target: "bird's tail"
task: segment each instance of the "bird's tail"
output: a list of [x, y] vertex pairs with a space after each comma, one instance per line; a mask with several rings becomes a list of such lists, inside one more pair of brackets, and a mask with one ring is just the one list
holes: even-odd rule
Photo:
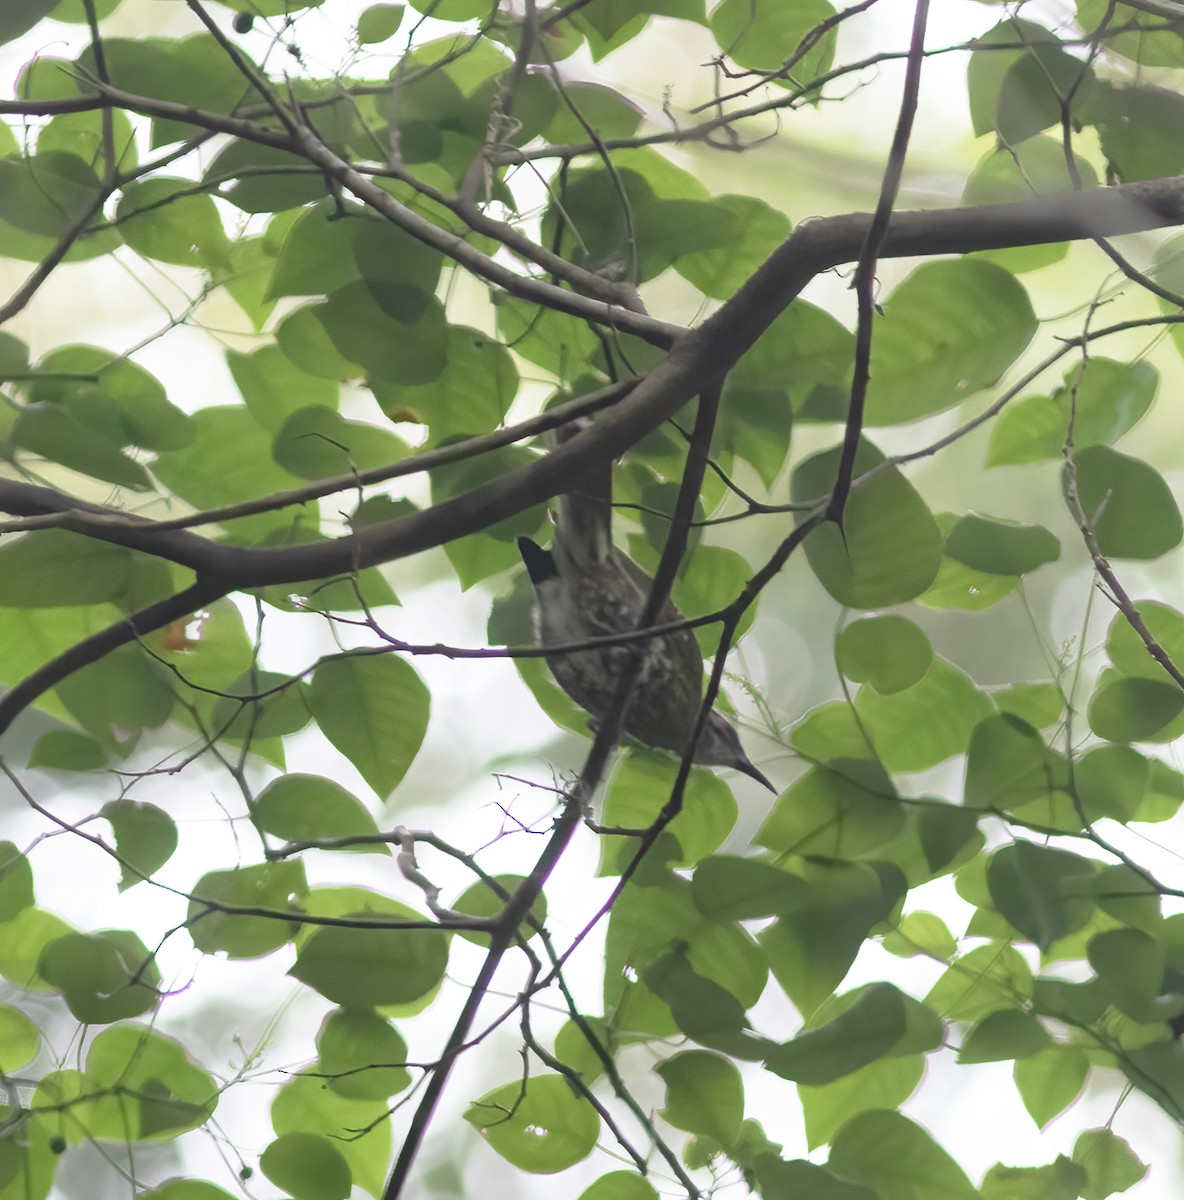
[[[556, 547], [571, 560], [577, 568], [584, 569], [606, 560], [611, 552], [612, 475], [613, 465], [610, 459], [573, 473], [567, 488], [555, 501]], [[590, 426], [591, 420], [584, 416], [545, 434], [546, 447], [553, 450], [577, 435]]]

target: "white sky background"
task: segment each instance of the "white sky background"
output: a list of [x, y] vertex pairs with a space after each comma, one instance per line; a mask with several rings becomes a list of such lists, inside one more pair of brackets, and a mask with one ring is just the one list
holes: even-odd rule
[[[526, 822], [550, 812], [549, 796], [491, 778], [488, 763], [544, 783], [581, 762], [581, 741], [558, 736], [506, 661], [459, 662], [425, 657], [414, 662], [432, 690], [433, 714], [426, 746], [390, 804], [384, 823], [428, 828], [468, 849], [503, 830], [502, 804]], [[871, 206], [899, 97], [900, 69], [890, 64], [863, 79], [846, 102], [786, 117], [787, 136], [741, 156], [670, 150], [715, 192], [748, 191], [783, 206], [793, 218]], [[158, 1022], [216, 1071], [237, 1065], [234, 1035], [249, 1049], [267, 1036], [259, 1080], [267, 1085], [304, 1061], [326, 1002], [279, 973], [285, 950], [254, 965], [196, 956], [182, 935], [167, 942], [160, 959], [165, 978], [191, 990], [166, 1002]], [[966, 1068], [932, 1060], [929, 1075], [906, 1109], [954, 1153], [976, 1184], [990, 1164], [1037, 1165], [1071, 1152], [1078, 1130], [1107, 1123], [1115, 1108], [1115, 1075], [1041, 1134], [1020, 1107], [1007, 1064]], [[118, 267], [105, 260], [59, 268], [31, 307], [7, 328], [28, 341], [35, 357], [59, 344], [82, 340], [122, 352], [163, 327], [197, 289], [197, 273], [149, 264], [123, 249]], [[787, 721], [835, 693], [829, 646], [836, 611], [803, 570], [795, 569], [767, 598], [742, 664]], [[589, 1181], [620, 1164], [601, 1152], [559, 1177], [533, 1179], [507, 1167], [454, 1117], [464, 1102], [521, 1071], [512, 1022], [507, 1033], [461, 1061], [421, 1167], [450, 1158], [472, 1196], [576, 1196]], [[85, 928], [136, 928], [146, 939], [184, 918], [184, 905], [143, 884], [117, 897], [114, 869], [81, 842], [60, 836], [36, 851], [38, 903]], [[929, 59], [901, 205], [915, 208], [953, 203], [986, 144], [967, 141], [964, 55]], [[221, 353], [258, 344], [232, 301], [216, 296], [196, 314], [204, 329], [177, 329], [135, 356], [165, 383], [174, 402], [188, 409], [238, 400]], [[710, 78], [699, 67], [714, 51], [703, 29], [659, 21], [646, 38], [596, 66], [578, 58], [562, 67], [574, 76], [606, 78], [656, 115], [669, 84], [676, 109], [702, 100]], [[186, 888], [209, 866], [233, 862], [236, 851], [223, 804], [238, 810], [238, 797], [226, 774], [199, 765], [136, 788], [132, 797], [167, 807], [181, 825], [182, 849], [159, 878]], [[482, 645], [490, 595], [482, 589], [460, 594], [440, 551], [388, 569], [404, 606], [380, 614], [390, 632], [408, 641]], [[1123, 1104], [1113, 1126], [1154, 1169], [1127, 1194], [1135, 1200], [1170, 1200], [1184, 1187], [1179, 1132], [1160, 1110], [1137, 1094]], [[579, 838], [546, 890], [557, 943], [579, 930], [609, 889], [609, 883], [589, 884], [597, 847], [589, 834]], [[338, 31], [349, 31], [365, 3], [328, 0], [323, 9], [301, 16], [293, 34], [314, 74], [341, 70], [349, 52]], [[952, 615], [935, 618], [930, 633], [986, 683], [1007, 681], [1010, 659], [997, 663], [999, 625]], [[806, 1153], [794, 1087], [765, 1072], [747, 1071], [748, 1111], [790, 1155]], [[297, 670], [336, 647], [323, 621], [269, 614], [267, 668]], [[845, 27], [839, 55], [848, 60], [906, 43], [912, 7], [908, 0], [886, 0]], [[313, 882], [366, 881], [421, 909], [421, 897], [397, 877], [390, 859], [319, 855], [308, 861]], [[34, 770], [26, 775], [38, 798], [69, 819], [82, 818], [117, 793], [115, 784]], [[252, 1162], [271, 1136], [256, 1086], [231, 1089], [217, 1114], [230, 1142]], [[0, 95], [9, 95], [21, 65], [35, 54], [71, 57], [85, 44], [81, 27], [56, 25], [0, 49]], [[127, 0], [107, 27], [112, 37], [183, 32], [195, 24], [181, 3]], [[967, 0], [934, 3], [929, 45], [960, 42], [994, 25], [1002, 10]], [[845, 986], [886, 977], [921, 995], [941, 970], [932, 964], [897, 959], [867, 948]], [[291, 740], [288, 769], [327, 774], [373, 803], [361, 778], [315, 734]], [[446, 1002], [420, 1020], [399, 1023], [415, 1060], [435, 1057], [463, 992], [446, 986]], [[1089, 575], [1084, 568], [1045, 599], [1054, 641], [1078, 632]], [[1043, 273], [1034, 300], [1042, 317], [1075, 307], [1075, 253], [1067, 266]], [[915, 475], [933, 506], [968, 507], [963, 473], [937, 465]], [[700, 316], [677, 279], [665, 276], [644, 289], [652, 312], [687, 322]], [[1007, 516], [1031, 511], [1032, 495], [1004, 471], [973, 504]], [[958, 933], [970, 911], [943, 882], [912, 892], [909, 908], [932, 908]], [[743, 814], [731, 850], [741, 853], [771, 803], [754, 783], [735, 784]], [[518, 833], [482, 856], [488, 870], [522, 870], [539, 839]], [[573, 982], [589, 1013], [600, 1008], [596, 939], [573, 962]], [[1168, 467], [1182, 434], [1169, 427], [1137, 433], [1134, 451]], [[770, 742], [745, 734], [754, 756], [779, 784], [789, 783], [798, 767]], [[808, 294], [850, 322], [854, 305], [843, 277], [818, 280]], [[203, 1134], [186, 1138], [185, 1170], [204, 1171], [233, 1191]], [[758, 1015], [765, 1032], [792, 1034], [798, 1019], [771, 991]], [[420, 864], [450, 898], [469, 880], [426, 850]], [[1136, 841], [1134, 851], [1166, 880], [1180, 875], [1177, 856]], [[25, 843], [42, 828], [14, 799], [4, 835]], [[62, 1193], [99, 1200], [94, 1175], [67, 1165]], [[449, 976], [462, 984], [474, 976], [480, 957], [457, 939]], [[1165, 586], [1161, 572], [1123, 571], [1136, 595]], [[29, 265], [0, 259], [0, 295], [12, 292]], [[169, 1150], [137, 1155], [141, 1170], [167, 1176]], [[922, 783], [957, 792], [961, 768], [945, 767]], [[367, 418], [376, 414], [368, 393], [358, 392], [344, 406]], [[983, 443], [969, 441], [950, 460], [980, 464]], [[55, 1052], [66, 1057], [72, 1022], [52, 1028]], [[489, 324], [488, 309], [472, 288], [472, 324]], [[831, 442], [834, 431], [811, 431], [794, 448]], [[885, 290], [909, 268], [892, 262], [881, 271]], [[641, 1101], [660, 1109], [663, 1095], [642, 1083]], [[1041, 10], [1068, 17], [1071, 5], [1048, 0]], [[267, 1198], [272, 1186], [257, 1173], [251, 1192]], [[113, 1176], [105, 1195], [128, 1195], [128, 1187]], [[260, 33], [243, 44], [258, 56], [267, 46]], [[1180, 368], [1171, 353], [1155, 357], [1158, 366]], [[1156, 826], [1155, 840], [1163, 845], [1176, 831]], [[241, 849], [249, 862], [255, 852], [246, 830]], [[915, 445], [912, 425], [892, 435]], [[224, 209], [231, 229], [243, 214]], [[287, 1024], [268, 1032], [283, 1009]]]

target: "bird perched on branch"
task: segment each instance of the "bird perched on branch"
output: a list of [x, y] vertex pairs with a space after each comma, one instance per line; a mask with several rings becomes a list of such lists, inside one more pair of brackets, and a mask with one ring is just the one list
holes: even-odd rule
[[[574, 475], [569, 488], [555, 500], [553, 548], [546, 551], [526, 536], [517, 541], [537, 597], [536, 626], [543, 648], [636, 631], [654, 580], [611, 542], [612, 462], [607, 460]], [[621, 674], [637, 659], [637, 676], [621, 726], [625, 732], [639, 741], [682, 755], [692, 734], [702, 701], [703, 659], [693, 631], [686, 629], [637, 642], [545, 657], [558, 683], [571, 698], [597, 718], [610, 708]], [[770, 789], [777, 790], [746, 756], [734, 727], [716, 710], [711, 711], [692, 756], [696, 764], [735, 768]], [[584, 417], [546, 435], [550, 450], [570, 439], [591, 423]], [[678, 622], [682, 614], [666, 599], [654, 624]]]

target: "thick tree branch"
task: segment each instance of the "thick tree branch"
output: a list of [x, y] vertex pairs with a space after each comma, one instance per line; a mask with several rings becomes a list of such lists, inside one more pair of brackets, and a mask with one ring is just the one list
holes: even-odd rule
[[[64, 512], [63, 528], [164, 558], [194, 570], [201, 580], [217, 580], [216, 596], [234, 590], [343, 574], [409, 556], [483, 529], [545, 501], [562, 491], [574, 469], [619, 455], [683, 407], [707, 380], [726, 374], [815, 275], [858, 257], [873, 222], [869, 214], [848, 214], [802, 224], [712, 318], [679, 339], [667, 357], [611, 412], [546, 456], [459, 497], [406, 516], [368, 526], [347, 537], [331, 541], [283, 547], [244, 547], [215, 543], [182, 529], [158, 529], [150, 522], [129, 523], [127, 516], [25, 483], [0, 480], [0, 509], [22, 517]], [[892, 215], [880, 257], [932, 255], [1114, 235], [1184, 223], [1184, 177], [1178, 177], [1010, 204]], [[90, 638], [71, 660], [73, 670], [106, 654], [102, 642]], [[141, 634], [176, 617], [156, 613], [156, 605], [135, 618]]]

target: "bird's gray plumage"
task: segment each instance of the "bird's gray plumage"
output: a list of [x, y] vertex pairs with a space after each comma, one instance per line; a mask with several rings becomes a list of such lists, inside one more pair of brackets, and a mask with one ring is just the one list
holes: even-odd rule
[[[545, 647], [631, 632], [637, 628], [653, 582], [641, 567], [611, 543], [612, 463], [604, 462], [579, 473], [555, 503], [555, 527], [552, 548], [545, 551], [529, 538], [520, 538], [518, 544], [537, 596], [536, 621], [539, 643]], [[550, 655], [546, 659], [561, 688], [593, 716], [600, 716], [612, 702], [621, 675], [640, 654], [636, 679], [622, 725], [626, 733], [644, 743], [681, 754], [692, 736], [702, 699], [703, 659], [693, 631], [682, 630], [637, 643]], [[700, 736], [693, 759], [697, 763], [735, 768], [776, 791], [745, 754], [734, 727], [714, 709]], [[588, 421], [582, 418], [547, 436], [552, 448], [576, 434]], [[680, 620], [678, 609], [667, 599], [654, 623], [665, 624]]]

